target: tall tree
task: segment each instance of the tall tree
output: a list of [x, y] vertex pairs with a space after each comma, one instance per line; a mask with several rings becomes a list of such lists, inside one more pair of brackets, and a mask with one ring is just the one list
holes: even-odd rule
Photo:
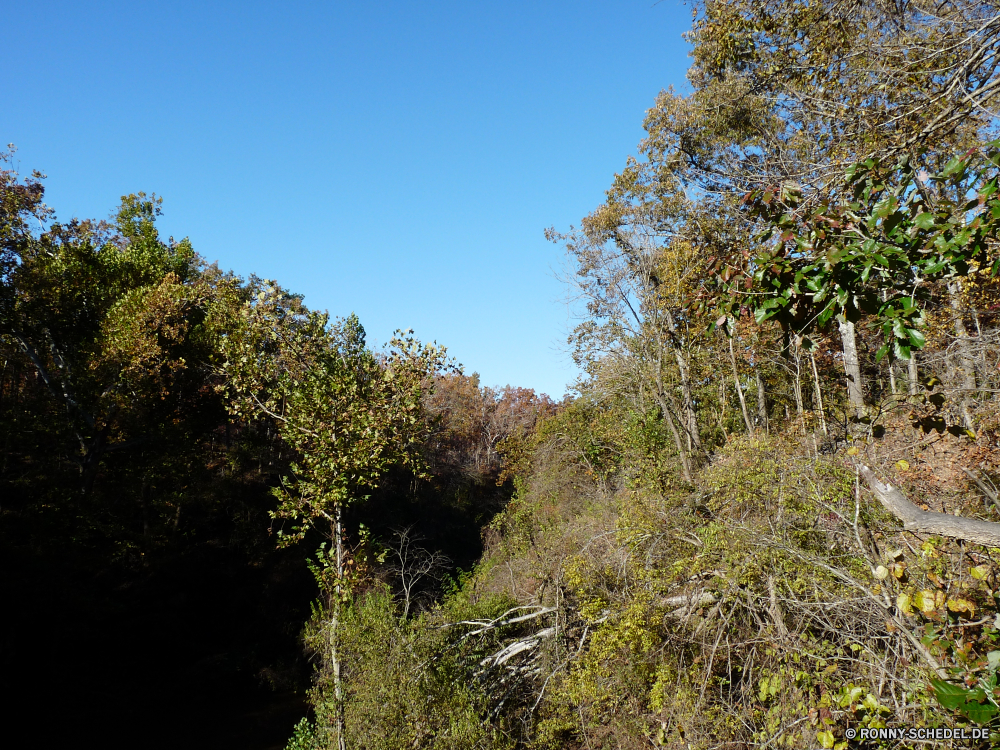
[[653, 225], [642, 211], [622, 201], [609, 201], [585, 220], [582, 228], [567, 235], [547, 234], [554, 241], [563, 240], [576, 266], [575, 286], [586, 305], [587, 316], [571, 336], [576, 360], [610, 389], [640, 403], [647, 400], [655, 403], [673, 435], [684, 475], [689, 481], [703, 447], [695, 404], [692, 358], [700, 343], [702, 331], [693, 321], [690, 310], [701, 269], [698, 254], [690, 243], [671, 236], [667, 227]]
[[329, 594], [328, 644], [335, 699], [330, 738], [342, 750], [346, 747], [340, 645], [341, 606], [352, 590], [343, 519], [345, 508], [362, 500], [388, 467], [397, 463], [421, 471], [419, 447], [430, 423], [422, 416], [424, 390], [444, 363], [444, 349], [419, 344], [408, 334], [398, 335], [382, 358], [366, 346], [365, 332], [356, 315], [330, 325], [326, 315], [305, 310], [300, 301], [272, 284], [264, 284], [238, 313], [238, 323], [225, 344], [227, 387], [234, 413], [246, 419], [271, 419], [294, 454], [290, 473], [273, 492], [280, 503], [272, 515], [279, 522], [278, 537], [283, 544], [301, 540], [314, 525], [322, 524], [333, 545], [333, 556], [321, 558], [327, 563], [321, 576]]

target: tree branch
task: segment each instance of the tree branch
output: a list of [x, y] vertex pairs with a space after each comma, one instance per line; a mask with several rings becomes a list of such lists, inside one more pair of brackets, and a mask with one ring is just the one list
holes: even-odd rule
[[1000, 511], [1000, 500], [995, 492], [988, 487], [975, 473], [964, 467], [962, 467], [963, 472], [967, 474], [989, 501]]
[[915, 532], [929, 533], [956, 539], [962, 539], [990, 547], [1000, 547], [1000, 523], [989, 522], [955, 516], [943, 513], [923, 511], [907, 499], [899, 489], [887, 483], [881, 483], [868, 466], [859, 465], [858, 469], [873, 493], [886, 509], [903, 522], [904, 529]]

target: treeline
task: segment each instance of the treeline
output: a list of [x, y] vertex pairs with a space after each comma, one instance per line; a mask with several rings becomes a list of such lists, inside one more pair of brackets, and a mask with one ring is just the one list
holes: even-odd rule
[[[317, 590], [306, 561], [331, 529], [299, 533], [286, 510], [301, 496], [315, 452], [282, 430], [298, 403], [317, 394], [342, 398], [321, 405], [349, 430], [346, 439], [324, 435], [338, 456], [352, 453], [376, 419], [393, 418], [364, 450], [398, 450], [390, 463], [359, 456], [379, 476], [378, 487], [352, 479], [339, 486], [365, 505], [346, 508], [352, 545], [363, 527], [385, 544], [401, 536], [412, 542], [414, 555], [429, 547], [436, 553], [434, 576], [407, 587], [414, 611], [426, 606], [445, 574], [470, 567], [483, 550], [479, 530], [510, 498], [512, 482], [501, 483], [498, 445], [556, 407], [525, 388], [490, 389], [452, 367], [421, 369], [412, 338], [393, 354], [371, 350], [357, 318], [331, 322], [273, 283], [236, 277], [202, 261], [187, 240], [163, 240], [155, 227], [161, 200], [141, 193], [125, 196], [112, 221], [59, 221], [44, 201], [44, 180], [37, 174], [21, 178], [11, 166], [11, 150], [0, 165], [0, 543], [5, 569], [3, 596], [11, 605], [2, 627], [2, 657], [12, 713], [24, 718], [12, 732], [53, 741], [91, 736], [110, 746], [271, 746], [283, 743], [301, 713], [312, 673], [299, 637]], [[306, 538], [296, 549], [276, 550], [276, 541], [297, 534]], [[385, 376], [408, 367], [417, 377], [394, 386]], [[66, 710], [50, 711], [56, 692], [66, 696]], [[272, 414], [257, 404], [279, 404]], [[318, 410], [301, 418], [322, 420]]]

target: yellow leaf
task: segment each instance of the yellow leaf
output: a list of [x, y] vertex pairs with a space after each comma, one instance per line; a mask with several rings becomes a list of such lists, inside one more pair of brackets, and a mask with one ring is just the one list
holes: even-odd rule
[[874, 572], [874, 576], [879, 580], [884, 580], [889, 576], [889, 571], [885, 566], [879, 565]]
[[909, 463], [905, 460], [899, 460], [896, 464], [897, 470], [901, 472], [909, 469]]
[[825, 730], [817, 733], [817, 739], [820, 743], [821, 747], [825, 749], [830, 750], [834, 747], [835, 741], [833, 733], [829, 730]]
[[906, 594], [901, 594], [897, 597], [896, 604], [898, 609], [908, 615], [912, 614], [912, 600], [910, 596]]
[[935, 601], [934, 592], [930, 590], [921, 590], [914, 596], [912, 601], [914, 605], [924, 613], [929, 613], [935, 611]]
[[975, 604], [967, 599], [961, 598], [955, 598], [953, 599], [947, 599], [947, 605], [948, 609], [953, 612], [966, 612], [971, 618], [975, 613]]
[[859, 454], [859, 449], [855, 446], [853, 446], [847, 450], [847, 455], [851, 456], [855, 456]]
[[970, 569], [970, 575], [976, 580], [983, 580], [987, 576], [988, 572], [988, 568], [985, 566], [975, 566]]

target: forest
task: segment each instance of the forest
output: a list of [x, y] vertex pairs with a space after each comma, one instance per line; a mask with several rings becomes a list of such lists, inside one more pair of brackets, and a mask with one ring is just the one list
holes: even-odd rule
[[401, 329], [386, 347], [371, 347], [357, 315], [320, 313], [277, 281], [228, 273], [156, 227], [162, 199], [142, 193], [124, 195], [111, 220], [61, 220], [45, 201], [44, 175], [17, 171], [13, 147], [0, 156], [0, 555], [3, 561], [0, 657], [15, 738], [45, 747], [89, 740], [106, 747], [281, 748], [288, 750], [824, 749], [1000, 746], [1000, 398], [1000, 9], [988, 1], [698, 0], [693, 6], [687, 91], [662, 90], [644, 116], [645, 138], [610, 181], [604, 201], [575, 226], [544, 230], [566, 252], [566, 288], [579, 314], [567, 345], [583, 375], [561, 401], [518, 386], [490, 387], [416, 332]]

